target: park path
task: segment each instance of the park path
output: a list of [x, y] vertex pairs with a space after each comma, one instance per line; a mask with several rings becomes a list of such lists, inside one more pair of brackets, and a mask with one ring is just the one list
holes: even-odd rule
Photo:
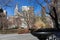
[[0, 34], [0, 40], [39, 40], [37, 38], [33, 36], [29, 33], [27, 34]]

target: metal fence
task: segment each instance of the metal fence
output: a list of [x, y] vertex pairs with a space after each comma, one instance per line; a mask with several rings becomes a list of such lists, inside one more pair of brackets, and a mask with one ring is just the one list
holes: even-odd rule
[[53, 34], [54, 35], [49, 36], [46, 40], [60, 40], [60, 37], [57, 37], [57, 36]]

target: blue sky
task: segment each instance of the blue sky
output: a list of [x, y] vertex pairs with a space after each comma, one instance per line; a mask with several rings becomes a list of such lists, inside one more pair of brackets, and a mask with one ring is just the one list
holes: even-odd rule
[[[7, 12], [8, 17], [10, 15], [14, 15], [14, 11], [16, 3], [18, 3], [18, 7], [20, 11], [22, 5], [23, 6], [34, 6], [34, 12], [36, 13], [41, 10], [41, 7], [37, 4], [35, 0], [28, 2], [28, 0], [11, 0], [13, 1], [7, 4], [12, 7], [4, 6], [3, 9], [5, 9]], [[45, 6], [45, 3], [43, 1], [42, 5]], [[40, 0], [41, 3], [43, 0]], [[6, 1], [7, 1], [8, 0], [6, 0]]]

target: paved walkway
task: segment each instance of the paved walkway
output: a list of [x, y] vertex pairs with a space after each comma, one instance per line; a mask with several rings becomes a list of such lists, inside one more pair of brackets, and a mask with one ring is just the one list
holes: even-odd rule
[[38, 40], [38, 39], [30, 34], [0, 34], [0, 40]]

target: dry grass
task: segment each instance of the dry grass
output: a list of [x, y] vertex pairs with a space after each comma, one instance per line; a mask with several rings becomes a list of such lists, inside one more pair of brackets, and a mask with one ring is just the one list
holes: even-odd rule
[[30, 33], [28, 32], [31, 32], [27, 29], [18, 29], [18, 34]]
[[0, 34], [8, 34], [17, 33], [17, 29], [9, 29], [5, 30], [0, 30]]

